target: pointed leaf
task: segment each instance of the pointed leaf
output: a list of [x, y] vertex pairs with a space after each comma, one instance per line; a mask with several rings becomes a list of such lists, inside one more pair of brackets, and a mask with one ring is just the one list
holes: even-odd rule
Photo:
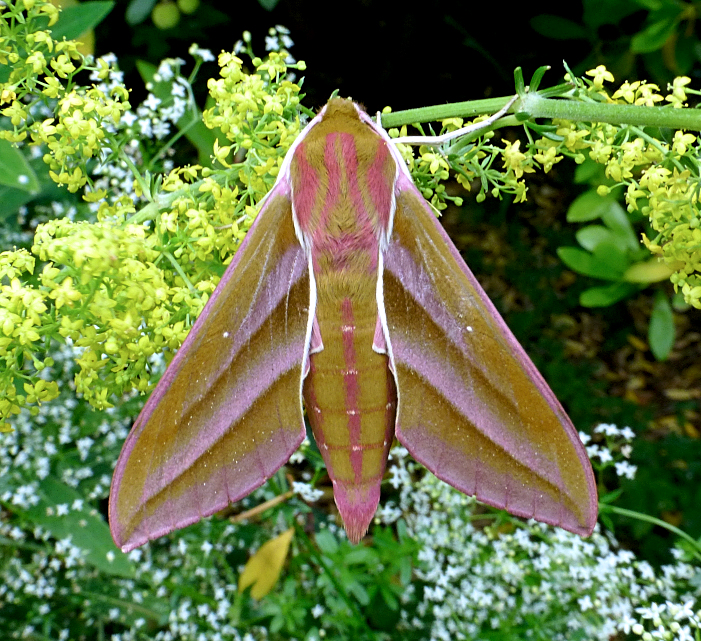
[[567, 212], [567, 222], [586, 222], [600, 218], [609, 207], [616, 201], [612, 198], [599, 196], [595, 190], [588, 190], [576, 198], [570, 206]]
[[289, 550], [290, 545], [295, 528], [291, 528], [262, 545], [259, 549], [248, 561], [239, 579], [238, 589], [241, 594], [247, 587], [252, 586], [251, 595], [255, 600], [260, 600], [271, 591], [277, 582]]
[[126, 10], [125, 17], [127, 24], [133, 26], [141, 23], [149, 16], [157, 0], [131, 0]]
[[39, 193], [40, 187], [38, 179], [34, 171], [22, 153], [12, 144], [5, 140], [0, 140], [0, 184], [12, 188], [18, 189], [29, 194], [35, 195]]
[[610, 285], [590, 288], [584, 291], [580, 296], [580, 305], [587, 307], [607, 307], [635, 293], [639, 288], [633, 284], [621, 282], [618, 282]]
[[639, 262], [632, 265], [625, 271], [623, 277], [627, 282], [647, 284], [667, 280], [675, 271], [672, 266], [657, 258], [653, 258], [643, 262]]
[[94, 510], [73, 508], [83, 503], [83, 495], [50, 475], [39, 483], [39, 503], [23, 512], [24, 516], [32, 522], [50, 532], [53, 537], [59, 540], [70, 539], [71, 544], [81, 550], [84, 554], [85, 561], [106, 574], [127, 577], [133, 576], [134, 568], [128, 557], [120, 552], [113, 542], [108, 526], [100, 515]]
[[648, 339], [651, 350], [656, 359], [662, 361], [667, 358], [674, 344], [675, 336], [675, 330], [674, 319], [672, 309], [668, 299], [664, 292], [660, 290], [656, 294], [648, 332]]
[[627, 214], [619, 202], [615, 200], [611, 200], [608, 206], [602, 214], [602, 219], [604, 223], [620, 240], [624, 248], [632, 250], [636, 250], [640, 248], [640, 243], [637, 237]]
[[575, 171], [574, 182], [577, 184], [584, 184], [588, 183], [593, 184], [599, 184], [604, 181], [605, 176], [604, 169], [601, 165], [590, 159], [586, 159], [582, 164], [576, 166]]
[[531, 79], [529, 86], [529, 92], [536, 92], [544, 75], [550, 68], [549, 66], [540, 66], [534, 73]]
[[597, 244], [592, 253], [596, 262], [609, 270], [609, 275], [603, 277], [611, 280], [620, 280], [631, 263], [627, 256], [626, 252], [616, 238], [613, 242], [601, 242]]
[[315, 538], [317, 545], [322, 552], [324, 554], [328, 556], [335, 554], [338, 550], [339, 546], [337, 540], [329, 530], [322, 530], [317, 533]]
[[581, 229], [576, 232], [576, 238], [579, 244], [586, 250], [590, 252], [593, 252], [597, 245], [603, 242], [613, 243], [615, 238], [611, 230], [602, 225], [590, 225]]
[[75, 39], [96, 26], [108, 15], [115, 5], [114, 1], [92, 1], [83, 3], [78, 6], [70, 7], [62, 10], [58, 21], [54, 26], [50, 28], [52, 37], [56, 40], [61, 41], [64, 37], [68, 40]]
[[[658, 51], [675, 31], [678, 17], [673, 9], [673, 15], [660, 15], [660, 18], [635, 35], [631, 40], [630, 48], [633, 53], [650, 53]], [[663, 12], [655, 12], [660, 14]]]
[[572, 247], [561, 247], [557, 249], [557, 253], [561, 260], [572, 270], [583, 275], [601, 279], [618, 281], [622, 277], [623, 271], [618, 272], [612, 269], [608, 262], [600, 260], [601, 258], [581, 249]]

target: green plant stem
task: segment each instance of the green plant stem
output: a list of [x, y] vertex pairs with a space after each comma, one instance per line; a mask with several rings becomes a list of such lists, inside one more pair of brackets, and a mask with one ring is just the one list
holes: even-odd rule
[[[120, 149], [119, 155], [120, 159], [127, 165], [141, 189], [143, 194], [152, 202], [152, 196], [151, 191], [140, 172], [123, 149]], [[118, 144], [112, 139], [110, 143], [115, 148], [120, 148], [114, 146]]]
[[107, 605], [112, 605], [131, 610], [135, 613], [162, 624], [164, 620], [164, 614], [155, 610], [131, 601], [126, 601], [123, 599], [109, 595], [103, 594], [88, 590], [84, 590], [80, 593], [87, 598], [102, 602]]
[[[197, 194], [200, 186], [206, 182], [204, 178], [192, 183], [189, 183], [183, 187], [172, 192], [167, 192], [163, 191], [157, 194], [154, 200], [150, 202], [127, 219], [124, 224], [139, 224], [151, 220], [155, 220], [160, 211], [170, 208], [172, 204], [177, 198], [190, 194]], [[224, 171], [218, 172], [212, 172], [208, 177], [220, 185], [225, 185], [227, 181], [236, 177], [242, 164], [234, 164]], [[241, 197], [244, 197], [245, 193], [244, 191]]]
[[696, 552], [697, 557], [701, 560], [701, 543], [682, 530], [658, 518], [642, 513], [604, 503], [600, 503], [599, 508], [601, 512], [612, 512], [624, 516], [651, 523], [661, 527], [675, 534], [689, 543]]
[[176, 272], [183, 280], [187, 286], [191, 293], [196, 294], [197, 291], [186, 275], [182, 268], [173, 255], [169, 252], [163, 252], [163, 255], [170, 261], [174, 268]]
[[[545, 98], [536, 93], [527, 93], [511, 108], [515, 113], [526, 114], [532, 119], [541, 118], [588, 122], [602, 122], [621, 125], [648, 126], [701, 131], [701, 110], [693, 109], [680, 109], [672, 107], [653, 107], [615, 104], [600, 102], [585, 102], [573, 99]], [[507, 103], [511, 96], [440, 105], [385, 114], [381, 116], [382, 125], [387, 128], [422, 122], [430, 122], [455, 117], [469, 118], [477, 115], [495, 113]]]
[[536, 94], [526, 94], [520, 102], [520, 110], [528, 113], [531, 118], [555, 118], [573, 121], [600, 122], [622, 125], [653, 126], [665, 128], [701, 130], [701, 110], [691, 109], [680, 109], [672, 107], [653, 107], [592, 102], [544, 98]]
[[407, 110], [381, 115], [381, 122], [383, 127], [388, 128], [422, 122], [430, 122], [455, 117], [473, 117], [478, 115], [495, 113], [506, 105], [512, 96], [461, 102]]

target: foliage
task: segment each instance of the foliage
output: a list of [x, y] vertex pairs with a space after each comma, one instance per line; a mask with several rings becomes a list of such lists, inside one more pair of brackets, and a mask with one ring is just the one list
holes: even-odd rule
[[660, 82], [665, 82], [674, 75], [690, 75], [699, 62], [698, 48], [699, 42], [694, 23], [698, 16], [698, 7], [693, 3], [664, 0], [653, 2], [646, 0], [584, 0], [581, 24], [556, 15], [540, 14], [532, 19], [531, 25], [541, 35], [558, 40], [588, 41], [590, 54], [579, 66], [586, 69], [601, 63], [603, 58], [608, 66], [619, 75], [630, 76], [636, 60], [641, 60], [649, 76]]
[[[58, 12], [41, 0], [15, 0], [0, 7], [0, 54], [10, 70], [1, 87], [3, 130], [0, 157], [11, 169], [1, 183], [26, 205], [12, 232], [8, 207], [5, 246], [21, 245], [0, 255], [0, 411], [10, 431], [0, 445], [0, 568], [0, 627], [10, 638], [183, 639], [313, 639], [512, 638], [529, 634], [538, 638], [606, 638], [615, 633], [687, 640], [699, 632], [697, 547], [675, 549], [675, 562], [657, 570], [618, 548], [613, 535], [597, 533], [590, 542], [489, 512], [420, 471], [402, 449], [394, 450], [388, 490], [395, 496], [384, 505], [367, 545], [352, 547], [318, 500], [319, 455], [308, 443], [286, 471], [306, 481], [291, 483], [283, 470], [241, 504], [246, 509], [271, 500], [263, 512], [238, 519], [212, 518], [124, 556], [112, 545], [101, 510], [116, 457], [140, 402], [134, 393], [150, 391], [166, 361], [181, 343], [257, 213], [257, 205], [273, 183], [286, 151], [308, 116], [294, 72], [305, 68], [288, 57], [285, 32], [270, 35], [278, 44], [265, 60], [253, 56], [249, 37], [219, 58], [219, 76], [208, 81], [212, 103], [201, 113], [190, 91], [197, 72], [214, 56], [194, 45], [194, 70], [185, 78], [183, 60], [165, 60], [158, 68], [140, 67], [151, 93], [134, 108], [114, 57], [83, 58], [73, 41], [53, 38]], [[426, 146], [416, 158], [403, 149], [422, 192], [440, 210], [452, 199], [441, 184], [454, 169], [464, 187], [476, 185], [481, 195], [526, 197], [525, 174], [548, 170], [565, 156], [604, 163], [606, 189], [624, 188], [629, 212], [649, 213], [656, 236], [646, 244], [677, 269], [675, 283], [693, 305], [698, 303], [697, 207], [691, 178], [698, 174], [698, 142], [683, 136], [666, 141], [662, 132], [561, 120], [551, 127], [526, 120], [528, 143], [494, 141], [494, 135], [448, 142], [440, 152]], [[236, 588], [250, 551], [258, 549], [294, 526], [286, 569], [276, 587], [259, 601]], [[618, 477], [631, 477], [629, 432], [606, 426], [588, 451], [599, 464], [600, 490], [617, 490]], [[642, 83], [610, 97], [602, 93], [607, 71], [597, 69], [588, 82], [570, 75], [566, 91], [571, 101], [606, 108], [610, 103], [659, 102], [654, 87]], [[628, 234], [602, 214], [607, 240], [627, 244], [626, 271], [642, 261]], [[176, 143], [185, 137], [201, 159], [197, 165], [180, 165]], [[680, 105], [687, 99], [684, 79], [673, 86], [667, 101]], [[465, 123], [457, 117], [444, 119], [443, 128], [454, 131]], [[519, 87], [525, 117], [528, 113], [525, 90]], [[42, 194], [51, 198], [50, 207], [37, 201]], [[34, 234], [21, 233], [39, 222]]]
[[[349, 545], [341, 528], [317, 504], [323, 494], [297, 482], [292, 499], [274, 500], [289, 493], [288, 474], [300, 475], [315, 458], [307, 443], [287, 469], [242, 502], [242, 510], [270, 501], [273, 506], [245, 520], [214, 517], [123, 556], [112, 544], [98, 506], [108, 490], [111, 470], [134, 413], [134, 401], [97, 414], [64, 385], [57, 403], [43, 404], [34, 418], [24, 409], [0, 451], [1, 550], [0, 622], [6, 638], [53, 639], [169, 640], [230, 639], [343, 639], [354, 640], [487, 638], [606, 639], [618, 631], [639, 638], [692, 640], [701, 623], [698, 549], [678, 547], [674, 561], [658, 569], [619, 547], [611, 533], [596, 532], [590, 540], [488, 510], [423, 471], [402, 448], [394, 448], [385, 499], [371, 537], [360, 546]], [[295, 528], [286, 565], [279, 583], [259, 601], [237, 587], [249, 557], [291, 526]], [[632, 479], [637, 470], [630, 464], [632, 431], [602, 424], [587, 447], [601, 482], [614, 489], [619, 478]], [[67, 350], [55, 354], [54, 377], [71, 377], [72, 354]], [[298, 516], [308, 514], [307, 527], [301, 527]]]

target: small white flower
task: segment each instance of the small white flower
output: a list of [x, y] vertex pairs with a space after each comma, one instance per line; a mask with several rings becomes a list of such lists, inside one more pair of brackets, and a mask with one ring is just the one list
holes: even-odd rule
[[637, 466], [631, 464], [626, 461], [622, 461], [624, 462], [615, 463], [616, 474], [619, 476], [628, 478], [633, 479], [637, 470]]
[[81, 461], [85, 461], [94, 442], [93, 438], [87, 437], [83, 437], [76, 442]]
[[151, 93], [149, 93], [148, 98], [141, 104], [145, 107], [153, 111], [155, 111], [161, 103], [161, 100]]
[[608, 436], [616, 436], [620, 434], [618, 427], [614, 424], [605, 424], [604, 423], [597, 425], [594, 429], [594, 433], [602, 433]]
[[293, 481], [292, 486], [293, 491], [301, 497], [306, 502], [313, 503], [320, 499], [323, 495], [323, 491], [315, 488], [308, 483], [294, 482]]
[[635, 433], [630, 427], [626, 426], [620, 432], [620, 434], [625, 440], [630, 441], [634, 439], [635, 435]]
[[629, 634], [632, 628], [636, 624], [636, 620], [631, 617], [627, 612], [619, 622], [618, 628], [626, 634]]
[[213, 61], [216, 59], [211, 50], [207, 49], [200, 48], [195, 42], [189, 47], [189, 54], [194, 57], [198, 58], [204, 62], [208, 62]]

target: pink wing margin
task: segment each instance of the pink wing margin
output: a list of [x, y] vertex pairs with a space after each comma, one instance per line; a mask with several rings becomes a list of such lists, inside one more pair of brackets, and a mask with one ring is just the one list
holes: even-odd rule
[[260, 486], [286, 462], [305, 437], [300, 384], [306, 367], [312, 305], [307, 257], [295, 234], [288, 181], [280, 179], [267, 198], [258, 216], [214, 293], [137, 419], [123, 447], [113, 476], [109, 505], [110, 528], [116, 543], [124, 552], [220, 510]]

